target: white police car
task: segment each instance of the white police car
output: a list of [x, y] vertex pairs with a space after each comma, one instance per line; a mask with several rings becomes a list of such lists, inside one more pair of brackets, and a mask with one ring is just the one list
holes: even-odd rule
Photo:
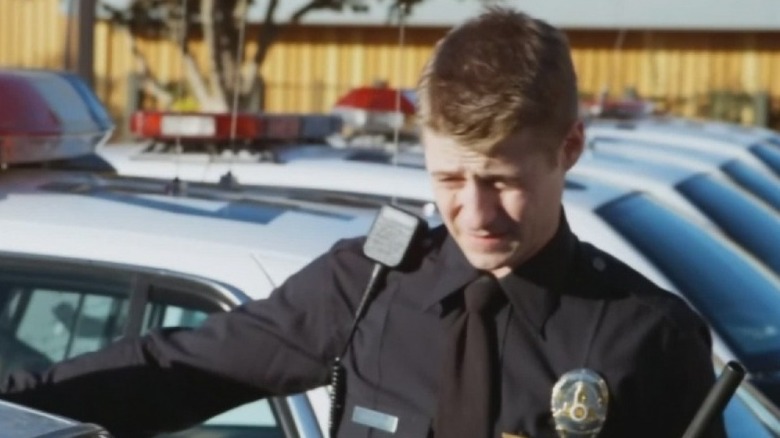
[[754, 166], [730, 155], [716, 152], [682, 148], [645, 141], [633, 140], [627, 140], [615, 138], [590, 139], [585, 155], [615, 155], [645, 163], [665, 163], [685, 168], [697, 172], [712, 172], [720, 174], [780, 212], [780, 181], [768, 170], [760, 167]]
[[[5, 340], [1, 356], [6, 367], [43, 367], [58, 360], [99, 348], [126, 334], [141, 333], [156, 326], [197, 325], [211, 312], [225, 310], [246, 300], [266, 297], [273, 287], [328, 246], [335, 237], [365, 233], [371, 218], [312, 203], [299, 205], [271, 195], [240, 201], [241, 194], [208, 185], [191, 184], [186, 192], [174, 197], [166, 180], [132, 179], [67, 172], [12, 171], [20, 185], [11, 187], [0, 184], [0, 227], [7, 231], [0, 238], [0, 282]], [[768, 279], [745, 274], [746, 262], [704, 236], [690, 236], [684, 222], [641, 196], [592, 187], [571, 186], [568, 204], [571, 224], [582, 237], [599, 235], [602, 245], [666, 286], [671, 287], [667, 276], [686, 267], [718, 271], [727, 266], [744, 274], [730, 282], [683, 287], [700, 295], [688, 299], [724, 301], [740, 315], [739, 301], [730, 288], [751, 288], [755, 295], [750, 319], [730, 315], [722, 322], [737, 336], [751, 340], [750, 351], [760, 357], [771, 344], [765, 338], [771, 317], [762, 318], [760, 312], [771, 308], [777, 295]], [[326, 393], [321, 389], [304, 394], [254, 403], [216, 417], [205, 424], [174, 436], [195, 436], [206, 433], [228, 437], [254, 431], [272, 436], [323, 436], [328, 410]], [[629, 221], [623, 225], [652, 240], [666, 234], [665, 246], [680, 244], [689, 251], [658, 269], [654, 260], [636, 250], [591, 210], [597, 204], [605, 217], [623, 217], [621, 210], [645, 207], [648, 223]], [[760, 394], [744, 390], [727, 411], [729, 428], [756, 428], [765, 432], [745, 436], [768, 436], [758, 411], [773, 419], [771, 405], [761, 404]], [[715, 266], [699, 256], [702, 245], [724, 263]], [[719, 340], [716, 349], [727, 360], [729, 347]]]
[[[292, 200], [272, 194], [241, 195], [218, 187], [191, 185], [183, 192], [172, 194], [169, 181], [127, 179], [88, 173], [30, 169], [11, 169], [0, 184], [0, 278], [0, 368], [3, 373], [18, 367], [35, 369], [106, 345], [119, 337], [142, 333], [156, 326], [198, 325], [211, 312], [226, 310], [250, 299], [264, 298], [278, 284], [340, 238], [365, 234], [374, 215], [306, 200]], [[259, 431], [320, 430], [309, 406], [303, 415], [296, 404], [310, 405], [309, 398], [298, 396], [258, 403], [221, 416], [198, 430], [226, 434], [251, 424]]]
[[614, 139], [649, 142], [680, 148], [720, 153], [739, 159], [752, 166], [769, 170], [780, 179], [780, 141], [777, 135], [768, 130], [749, 130], [726, 127], [729, 125], [704, 122], [683, 121], [671, 118], [644, 118], [632, 120], [595, 119], [588, 124], [586, 131], [589, 140]]
[[[0, 72], [0, 93], [9, 90], [16, 93], [27, 80], [34, 84], [22, 88], [25, 101], [38, 102], [47, 126], [34, 123], [22, 126], [0, 122], [5, 168], [0, 174], [0, 298], [0, 376], [16, 368], [39, 369], [66, 358], [101, 348], [122, 336], [137, 335], [157, 326], [200, 324], [209, 313], [227, 310], [247, 300], [265, 298], [278, 283], [332, 245], [336, 239], [366, 233], [374, 215], [350, 206], [335, 207], [303, 194], [295, 199], [271, 193], [240, 194], [213, 185], [173, 184], [168, 180], [122, 178], [100, 167], [100, 160], [84, 160], [82, 156], [105, 138], [107, 128], [94, 122], [94, 112], [76, 110], [86, 103], [57, 72]], [[312, 405], [327, 411], [327, 398], [323, 388], [308, 394], [265, 400], [227, 412], [201, 426], [176, 436], [235, 436], [242, 435], [320, 437], [323, 433]], [[0, 417], [0, 436], [8, 436], [21, 420], [44, 428], [47, 418], [34, 418], [17, 409], [1, 411], [14, 414]], [[30, 163], [49, 154], [58, 161], [37, 166]], [[72, 112], [52, 110], [53, 106], [71, 104]], [[78, 122], [88, 130], [72, 131], [66, 126]], [[93, 166], [90, 171], [73, 170]], [[14, 87], [3, 88], [10, 81]]]
[[[715, 226], [775, 272], [780, 274], [780, 214], [775, 209], [716, 171], [692, 171], [674, 164], [642, 162], [624, 157], [605, 154], [587, 154], [570, 170], [570, 175], [581, 175], [610, 183], [648, 192], [662, 201], [703, 223]], [[773, 188], [780, 192], [780, 182]]]
[[223, 183], [227, 188], [234, 182], [243, 187], [285, 188], [289, 193], [313, 191], [332, 201], [348, 202], [353, 198], [370, 199], [379, 202], [394, 200], [401, 205], [415, 210], [432, 212], [432, 192], [427, 175], [418, 168], [393, 167], [384, 165], [365, 165], [364, 158], [370, 160], [376, 151], [357, 149], [335, 149], [321, 145], [284, 147], [280, 146], [262, 150], [262, 154], [246, 149], [236, 154], [229, 153], [215, 154], [198, 150], [188, 150], [182, 154], [143, 143], [120, 143], [100, 148], [96, 153], [121, 175], [138, 177], [178, 179], [190, 182]]

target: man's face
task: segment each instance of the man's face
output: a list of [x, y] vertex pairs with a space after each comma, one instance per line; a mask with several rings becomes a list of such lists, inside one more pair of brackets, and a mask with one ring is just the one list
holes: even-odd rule
[[564, 140], [535, 135], [530, 129], [509, 136], [497, 144], [488, 155], [472, 151], [446, 136], [424, 129], [422, 138], [425, 150], [426, 167], [432, 179], [435, 200], [445, 225], [471, 264], [478, 269], [490, 271], [499, 277], [508, 274], [513, 268], [528, 259], [550, 240], [558, 226], [565, 173], [577, 160], [583, 148], [582, 125], [578, 122]]

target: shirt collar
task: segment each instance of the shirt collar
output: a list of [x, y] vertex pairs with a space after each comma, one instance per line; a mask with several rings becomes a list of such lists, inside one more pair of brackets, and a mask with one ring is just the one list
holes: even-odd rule
[[572, 268], [577, 239], [570, 229], [563, 210], [560, 216], [559, 226], [552, 239], [536, 254], [530, 259], [499, 280], [504, 291], [516, 312], [525, 316], [538, 331], [542, 334], [546, 322], [558, 306]]
[[[570, 228], [562, 209], [559, 225], [552, 239], [535, 255], [499, 281], [513, 307], [527, 318], [540, 333], [546, 321], [558, 305], [573, 258], [577, 240]], [[429, 293], [425, 294], [422, 304], [424, 310], [440, 302], [478, 277], [480, 272], [471, 265], [453, 239], [448, 234], [439, 252], [434, 274], [435, 282]]]
[[424, 295], [424, 299], [421, 301], [423, 309], [427, 309], [440, 302], [469, 283], [473, 281], [479, 276], [480, 272], [471, 265], [452, 237], [448, 234], [440, 249], [433, 274], [435, 281], [430, 292]]

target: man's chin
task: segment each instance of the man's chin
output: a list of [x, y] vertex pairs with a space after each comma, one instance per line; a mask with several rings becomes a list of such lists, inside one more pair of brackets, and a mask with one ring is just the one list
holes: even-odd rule
[[487, 254], [482, 252], [468, 251], [465, 254], [467, 259], [472, 266], [477, 269], [487, 271], [493, 271], [507, 266], [510, 257], [506, 254]]

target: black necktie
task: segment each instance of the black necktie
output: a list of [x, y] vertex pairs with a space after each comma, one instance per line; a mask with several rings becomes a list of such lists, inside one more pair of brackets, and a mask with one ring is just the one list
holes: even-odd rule
[[496, 362], [495, 333], [490, 313], [504, 296], [495, 278], [486, 274], [467, 286], [464, 291], [465, 310], [457, 319], [450, 330], [444, 355], [435, 426], [435, 437], [440, 438], [487, 438], [491, 436], [497, 402], [492, 391], [498, 380], [493, 368]]

